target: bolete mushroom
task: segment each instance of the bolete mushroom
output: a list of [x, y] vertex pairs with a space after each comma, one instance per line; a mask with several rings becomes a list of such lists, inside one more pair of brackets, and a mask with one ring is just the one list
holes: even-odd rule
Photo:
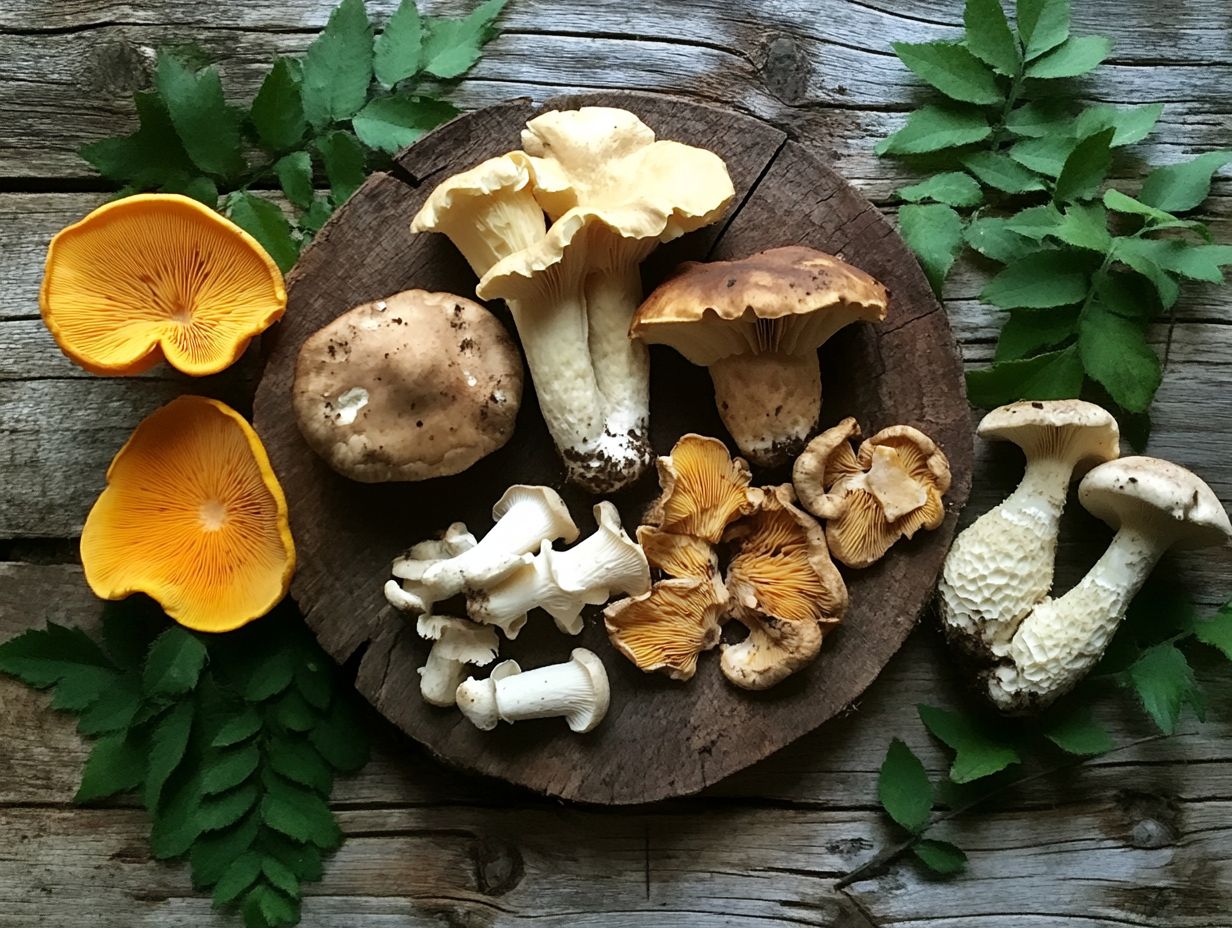
[[238, 413], [216, 400], [183, 395], [143, 419], [107, 470], [107, 486], [88, 514], [81, 536], [81, 557], [87, 583], [100, 599], [117, 600], [141, 592], [156, 600], [170, 617], [186, 627], [205, 632], [230, 631], [266, 614], [285, 596], [296, 564], [285, 498], [258, 436]]
[[485, 666], [496, 658], [499, 645], [495, 629], [482, 626], [466, 620], [447, 616], [425, 614], [419, 617], [416, 628], [420, 637], [433, 642], [425, 665], [419, 668], [421, 696], [431, 705], [442, 707], [454, 706], [457, 687], [466, 679], [466, 665]]
[[773, 686], [815, 659], [825, 631], [840, 622], [848, 603], [847, 589], [828, 553], [823, 529], [811, 516], [797, 507], [791, 485], [764, 488], [758, 509], [732, 526], [725, 539], [736, 547], [729, 564], [726, 581], [731, 598], [728, 611], [749, 629], [747, 638], [738, 644], [722, 646], [721, 669], [730, 681], [745, 689], [763, 689]]
[[685, 681], [694, 677], [699, 654], [716, 646], [720, 636], [720, 618], [729, 597], [717, 574], [709, 578], [690, 578], [668, 579], [655, 583], [649, 593], [613, 603], [604, 610], [605, 626], [612, 645], [644, 672], [664, 671], [672, 680]]
[[529, 719], [563, 717], [572, 731], [582, 733], [590, 731], [601, 722], [609, 707], [610, 693], [606, 671], [601, 661], [594, 653], [584, 649], [574, 649], [570, 661], [523, 672], [515, 661], [505, 661], [495, 667], [489, 678], [481, 680], [470, 678], [458, 686], [455, 701], [465, 717], [481, 730], [493, 730], [500, 720], [511, 723]]
[[711, 543], [718, 543], [731, 521], [755, 509], [761, 490], [750, 489], [751, 475], [747, 462], [740, 458], [733, 458], [721, 440], [690, 433], [678, 439], [669, 456], [659, 458], [657, 464], [662, 493], [647, 515], [646, 523], [669, 533], [691, 535]]
[[817, 426], [821, 405], [822, 383], [817, 349], [842, 327], [857, 321], [875, 322], [884, 319], [887, 308], [887, 290], [871, 276], [833, 256], [799, 245], [767, 250], [741, 260], [686, 264], [646, 298], [634, 317], [630, 335], [647, 343], [669, 345], [694, 364], [710, 368], [719, 414], [741, 452], [759, 467], [779, 466], [798, 453]]
[[1224, 545], [1232, 536], [1232, 524], [1221, 502], [1208, 485], [1195, 474], [1175, 464], [1151, 457], [1129, 457], [1095, 466], [1079, 486], [1079, 500], [1087, 510], [1109, 524], [1117, 532], [1105, 553], [1076, 586], [1058, 599], [1038, 603], [1017, 627], [1001, 663], [988, 675], [988, 691], [993, 703], [1005, 711], [1041, 710], [1072, 688], [1099, 660], [1125, 614], [1126, 609], [1163, 553], [1170, 548], [1182, 549]]
[[947, 556], [938, 588], [941, 618], [947, 639], [959, 650], [980, 660], [1003, 654], [1021, 619], [1048, 596], [1052, 583], [1059, 523], [1071, 479], [1096, 465], [1119, 457], [1119, 431], [1114, 417], [1101, 407], [1079, 400], [1022, 401], [992, 410], [979, 424], [978, 433], [982, 438], [1015, 442], [1026, 455], [1026, 468], [1021, 482], [1009, 497], [960, 533]]
[[106, 375], [132, 375], [146, 370], [164, 360], [180, 371], [195, 376], [213, 374], [231, 365], [244, 351], [250, 340], [280, 318], [286, 307], [286, 293], [279, 267], [254, 238], [213, 210], [188, 197], [171, 194], [139, 194], [107, 203], [56, 235], [49, 246], [40, 296], [42, 319], [65, 354], [88, 372]]
[[518, 350], [500, 322], [478, 303], [450, 294], [410, 290], [353, 308], [307, 338], [296, 363], [293, 403], [300, 430], [309, 446], [340, 474], [361, 482], [412, 481], [459, 473], [505, 444], [513, 433], [522, 393], [522, 366]]
[[851, 417], [813, 439], [793, 465], [793, 484], [802, 506], [816, 517], [826, 520], [826, 534], [830, 555], [848, 567], [861, 568], [876, 563], [899, 538], [912, 538], [917, 531], [936, 529], [946, 517], [942, 497], [949, 490], [951, 474], [946, 456], [931, 439], [913, 427], [902, 425], [885, 428], [861, 443], [858, 454], [853, 453], [848, 439], [859, 436], [859, 427]]

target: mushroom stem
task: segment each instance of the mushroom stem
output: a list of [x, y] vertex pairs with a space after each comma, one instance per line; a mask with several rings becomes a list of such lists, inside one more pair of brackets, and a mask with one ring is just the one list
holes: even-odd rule
[[820, 414], [822, 390], [818, 357], [815, 351], [798, 356], [778, 352], [748, 353], [725, 357], [709, 366], [721, 419], [742, 452], [755, 464], [762, 467], [777, 467], [799, 453], [816, 427]]
[[455, 705], [455, 696], [457, 688], [467, 676], [465, 663], [441, 656], [440, 649], [435, 643], [430, 650], [426, 663], [419, 670], [421, 695], [425, 702], [438, 707], [448, 707]]
[[463, 714], [481, 730], [492, 730], [501, 719], [511, 723], [528, 719], [564, 717], [572, 731], [582, 733], [595, 728], [605, 715], [609, 704], [609, 687], [605, 668], [597, 656], [585, 649], [574, 649], [569, 662], [547, 666], [522, 673], [516, 666], [500, 665], [487, 680], [468, 679], [457, 688], [456, 701]]
[[649, 403], [649, 357], [644, 343], [629, 338], [629, 326], [643, 295], [639, 265], [623, 263], [613, 269], [596, 271], [587, 278], [585, 288], [590, 352], [598, 387], [606, 401], [608, 429], [616, 435], [628, 434], [632, 451], [642, 456], [641, 470], [650, 464], [652, 454], [648, 439]]
[[553, 558], [546, 551], [491, 588], [473, 590], [468, 594], [467, 611], [473, 620], [486, 624], [504, 626], [508, 639], [515, 638], [525, 622], [527, 613], [534, 608], [542, 608], [552, 616], [560, 630], [567, 634], [579, 634], [582, 627], [581, 612], [588, 601], [584, 593], [566, 591], [561, 588], [554, 573]]

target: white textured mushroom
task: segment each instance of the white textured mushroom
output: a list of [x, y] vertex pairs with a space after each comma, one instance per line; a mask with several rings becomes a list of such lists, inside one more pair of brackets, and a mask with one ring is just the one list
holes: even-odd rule
[[1116, 534], [1103, 556], [1074, 588], [1058, 599], [1037, 605], [1019, 626], [1008, 647], [1008, 661], [989, 673], [988, 688], [992, 701], [1006, 711], [1041, 709], [1072, 688], [1098, 661], [1125, 614], [1126, 609], [1163, 553], [1170, 548], [1191, 548], [1220, 545], [1232, 538], [1232, 525], [1222, 504], [1208, 485], [1190, 471], [1166, 461], [1145, 457], [1129, 457], [1093, 468], [1080, 485], [1079, 498], [1084, 507], [1116, 529]]
[[631, 596], [644, 594], [650, 590], [649, 565], [641, 546], [624, 533], [617, 508], [611, 503], [603, 500], [593, 508], [599, 528], [579, 544], [563, 552], [553, 550], [548, 542], [543, 542], [538, 556], [491, 587], [472, 589], [468, 594], [468, 612], [475, 621], [514, 627], [512, 638], [525, 622], [527, 611], [541, 607], [551, 615], [562, 634], [579, 635], [583, 626], [581, 612], [585, 605], [602, 605], [618, 593]]
[[434, 641], [425, 665], [419, 669], [421, 694], [427, 703], [443, 707], [454, 705], [457, 688], [466, 676], [465, 665], [484, 666], [496, 658], [499, 644], [495, 630], [458, 618], [436, 615], [421, 615], [417, 622], [417, 632], [422, 638]]
[[1023, 480], [1006, 500], [979, 518], [959, 535], [947, 556], [938, 589], [943, 624], [948, 639], [957, 646], [980, 657], [1004, 654], [1020, 621], [1051, 590], [1059, 524], [1071, 478], [1094, 465], [1119, 456], [1119, 434], [1114, 416], [1096, 405], [1076, 400], [1020, 402], [991, 411], [981, 422], [977, 431], [982, 438], [1013, 441], [1027, 455]]
[[574, 649], [570, 661], [523, 672], [515, 661], [505, 661], [498, 665], [487, 680], [468, 679], [459, 685], [456, 692], [456, 702], [463, 714], [479, 729], [492, 730], [501, 719], [511, 723], [528, 719], [563, 717], [574, 732], [588, 732], [600, 723], [608, 710], [610, 695], [606, 671], [598, 656], [586, 649]]

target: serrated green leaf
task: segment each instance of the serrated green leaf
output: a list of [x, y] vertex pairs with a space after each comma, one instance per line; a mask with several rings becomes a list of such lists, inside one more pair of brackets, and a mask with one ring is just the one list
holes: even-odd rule
[[321, 851], [313, 845], [294, 841], [276, 832], [267, 830], [262, 836], [262, 847], [266, 854], [275, 857], [292, 871], [301, 882], [319, 881], [322, 876]]
[[261, 915], [266, 925], [272, 928], [279, 926], [288, 926], [296, 924], [299, 919], [297, 904], [271, 888], [262, 887], [260, 893], [257, 897]]
[[1017, 0], [1016, 6], [1018, 31], [1025, 50], [1025, 59], [1030, 62], [1066, 41], [1069, 35], [1070, 19], [1070, 9], [1069, 0]]
[[317, 723], [318, 713], [299, 693], [297, 689], [289, 689], [276, 703], [274, 715], [279, 724], [289, 731], [300, 732], [305, 732], [309, 730]]
[[336, 206], [344, 203], [364, 182], [366, 175], [364, 150], [355, 136], [348, 132], [338, 130], [317, 139], [316, 146], [330, 183], [333, 200]]
[[451, 104], [429, 98], [407, 97], [383, 97], [371, 101], [352, 121], [353, 128], [360, 141], [371, 148], [395, 154], [421, 137], [428, 131], [457, 115], [458, 110]]
[[423, 30], [415, 0], [403, 0], [375, 42], [374, 71], [376, 78], [384, 86], [388, 88], [417, 73], [420, 69], [423, 38]]
[[1051, 178], [1058, 178], [1067, 160], [1078, 143], [1078, 139], [1064, 135], [1050, 135], [1042, 138], [1028, 138], [1014, 144], [1008, 151], [1010, 157], [1031, 170]]
[[1021, 760], [1013, 747], [998, 740], [981, 726], [956, 712], [921, 704], [916, 707], [921, 719], [930, 732], [956, 753], [949, 776], [955, 783], [966, 783], [994, 774]]
[[335, 848], [341, 840], [341, 832], [328, 807], [316, 794], [301, 789], [289, 790], [284, 788], [266, 794], [261, 803], [262, 820], [270, 827], [294, 840], [311, 843], [323, 850]]
[[80, 712], [95, 704], [115, 683], [119, 675], [116, 671], [107, 668], [79, 665], [75, 671], [64, 677], [56, 684], [54, 696], [51, 703], [52, 709]]
[[967, 174], [960, 172], [947, 172], [935, 175], [920, 183], [901, 188], [897, 193], [900, 198], [909, 202], [930, 201], [956, 207], [969, 207], [979, 205], [983, 199], [982, 191], [978, 183]]
[[202, 773], [202, 792], [206, 795], [212, 795], [224, 792], [242, 784], [254, 773], [260, 761], [260, 752], [255, 745], [250, 744], [245, 746], [232, 749], [211, 757], [209, 765]]
[[964, 239], [971, 248], [990, 259], [1004, 264], [1019, 260], [1040, 247], [1037, 242], [1011, 230], [1008, 219], [996, 217], [980, 217], [969, 224], [964, 233]]
[[1015, 135], [1026, 138], [1041, 138], [1047, 136], [1069, 136], [1073, 120], [1067, 108], [1060, 102], [1053, 100], [1037, 100], [1022, 105], [1010, 112], [1006, 119], [1006, 129]]
[[291, 684], [294, 678], [295, 658], [289, 649], [284, 647], [268, 655], [248, 683], [243, 696], [248, 702], [263, 702], [285, 691]]
[[1072, 205], [1066, 208], [1063, 218], [1049, 234], [1054, 238], [1072, 246], [1089, 250], [1104, 254], [1111, 247], [1112, 237], [1107, 227], [1107, 213], [1102, 205]]
[[95, 642], [81, 629], [49, 622], [45, 629], [34, 629], [24, 632], [0, 645], [0, 672], [14, 676], [33, 687], [45, 688], [86, 668], [106, 670], [114, 666]]
[[1007, 220], [1007, 227], [1016, 233], [1035, 240], [1042, 240], [1053, 233], [1063, 220], [1063, 215], [1052, 203], [1023, 209]]
[[84, 767], [81, 783], [73, 801], [77, 803], [86, 803], [135, 789], [140, 786], [145, 769], [145, 745], [142, 740], [126, 732], [115, 732], [101, 736], [95, 743]]
[[373, 44], [372, 29], [362, 0], [343, 0], [332, 13], [325, 28], [309, 47], [303, 59], [301, 86], [304, 115], [310, 124], [320, 129], [350, 118], [364, 106], [373, 74]]
[[300, 884], [296, 873], [276, 858], [266, 855], [262, 861], [262, 871], [269, 882], [276, 888], [291, 899], [298, 899], [300, 895]]
[[282, 157], [274, 166], [274, 171], [279, 180], [280, 185], [288, 200], [297, 207], [305, 209], [310, 206], [314, 198], [313, 169], [310, 155], [305, 151], [297, 151]]
[[1159, 305], [1152, 290], [1144, 284], [1136, 275], [1119, 272], [1106, 272], [1097, 282], [1093, 299], [1105, 310], [1113, 312], [1144, 325], [1152, 320], [1158, 315]]
[[287, 779], [313, 789], [324, 796], [328, 796], [333, 784], [333, 771], [329, 765], [309, 742], [292, 737], [280, 737], [271, 740], [268, 747], [268, 758], [271, 769]]
[[1054, 188], [1054, 199], [1058, 202], [1072, 202], [1097, 196], [1100, 186], [1106, 178], [1111, 165], [1111, 143], [1115, 130], [1109, 128], [1087, 138], [1078, 143], [1065, 161]]
[[963, 165], [983, 183], [1007, 193], [1018, 194], [1045, 189], [1040, 177], [1019, 163], [1005, 155], [995, 152], [983, 151], [970, 153], [962, 158]]
[[329, 705], [333, 692], [333, 684], [331, 666], [327, 657], [319, 652], [309, 654], [295, 669], [295, 683], [299, 692], [309, 704], [320, 710], [325, 710]]
[[1031, 63], [1027, 68], [1025, 73], [1027, 77], [1038, 79], [1070, 78], [1082, 75], [1092, 70], [1107, 58], [1112, 48], [1111, 40], [1102, 36], [1070, 37], [1056, 48]]
[[984, 105], [998, 103], [1005, 98], [993, 72], [964, 46], [951, 42], [935, 41], [926, 43], [893, 42], [892, 47], [899, 59], [920, 78], [947, 96], [959, 102]]
[[335, 698], [329, 710], [309, 734], [312, 745], [331, 766], [344, 773], [355, 772], [365, 765], [369, 756], [369, 742], [361, 721], [353, 710], [349, 699]]
[[144, 692], [150, 696], [161, 697], [182, 695], [195, 687], [206, 662], [207, 654], [205, 647], [192, 633], [179, 626], [172, 626], [160, 635], [151, 646], [143, 670], [142, 683]]
[[110, 689], [101, 694], [100, 698], [81, 714], [77, 728], [82, 735], [97, 735], [116, 731], [130, 726], [141, 707], [141, 688], [139, 680], [135, 674], [126, 674], [118, 678]]
[[240, 820], [261, 798], [261, 791], [255, 783], [248, 783], [231, 791], [214, 796], [203, 796], [199, 802], [196, 817], [196, 822], [203, 833], [228, 827]]
[[1108, 128], [1114, 128], [1111, 146], [1115, 148], [1139, 142], [1149, 135], [1163, 111], [1163, 104], [1144, 104], [1139, 106], [1117, 107], [1106, 105], [1089, 106], [1081, 112], [1074, 122], [1074, 136], [1084, 138]]
[[290, 224], [276, 204], [246, 191], [239, 191], [228, 196], [227, 217], [258, 241], [285, 274], [293, 267], [298, 256], [298, 244], [294, 238]]
[[916, 255], [935, 293], [941, 294], [945, 279], [962, 247], [963, 239], [962, 219], [951, 207], [940, 204], [904, 205], [899, 212], [900, 232], [904, 240]]
[[1029, 399], [1041, 400], [1077, 398], [1083, 385], [1084, 373], [1077, 347], [1071, 346], [1060, 350], [1038, 355], [1029, 359], [999, 362], [981, 370], [969, 371], [966, 375], [968, 398], [973, 405], [983, 408], [993, 408], [1020, 400]]
[[220, 748], [234, 745], [247, 740], [256, 734], [261, 728], [261, 720], [257, 713], [248, 708], [244, 708], [222, 725], [211, 742], [211, 746]]
[[430, 17], [426, 19], [427, 31], [422, 50], [423, 69], [437, 78], [452, 79], [461, 76], [478, 60], [482, 46], [494, 35], [493, 24], [508, 0], [486, 0], [467, 16], [457, 19]]
[[896, 738], [892, 740], [880, 769], [878, 783], [879, 800], [889, 816], [902, 827], [914, 833], [919, 831], [927, 824], [933, 803], [932, 785], [921, 762], [904, 742]]
[[323, 226], [332, 214], [334, 207], [328, 198], [316, 197], [301, 219], [301, 228], [307, 236], [315, 235]]
[[1116, 258], [1151, 282], [1159, 296], [1162, 306], [1169, 310], [1176, 302], [1179, 297], [1180, 288], [1176, 281], [1166, 272], [1156, 264], [1140, 249], [1136, 245], [1126, 246], [1128, 239], [1116, 238], [1113, 245], [1113, 253]]
[[1232, 149], [1203, 154], [1187, 162], [1157, 168], [1148, 175], [1139, 194], [1139, 199], [1148, 205], [1174, 213], [1184, 212], [1198, 206], [1209, 196], [1212, 176], [1232, 161]]
[[1128, 678], [1146, 710], [1162, 733], [1172, 734], [1177, 726], [1182, 708], [1187, 704], [1200, 713], [1204, 704], [1190, 665], [1179, 649], [1170, 642], [1164, 642], [1147, 649], [1129, 669]]
[[1013, 35], [999, 0], [967, 0], [964, 10], [964, 22], [967, 47], [974, 55], [1003, 74], [1012, 75], [1017, 71], [1019, 64], [1019, 47]]
[[1092, 717], [1089, 707], [1080, 705], [1068, 711], [1058, 712], [1046, 719], [1043, 731], [1044, 735], [1063, 751], [1079, 756], [1093, 756], [1107, 752], [1114, 747], [1114, 742], [1105, 728]]
[[217, 70], [212, 67], [196, 72], [175, 56], [163, 53], [159, 55], [156, 73], [156, 87], [184, 149], [193, 163], [202, 171], [220, 178], [232, 178], [243, 172], [246, 166], [241, 149], [239, 122], [233, 110], [226, 104]]
[[193, 886], [199, 890], [216, 884], [232, 861], [252, 847], [260, 829], [259, 814], [254, 812], [230, 828], [216, 831], [200, 837], [192, 846], [191, 855]]
[[1156, 239], [1129, 237], [1120, 237], [1116, 243], [1116, 254], [1123, 259], [1130, 254], [1140, 256], [1167, 272], [1198, 280], [1220, 284], [1224, 279], [1220, 268], [1232, 263], [1232, 246], [1195, 244], [1176, 239]]
[[177, 135], [165, 105], [155, 92], [143, 91], [135, 94], [134, 99], [140, 127], [130, 136], [104, 139], [83, 146], [80, 151], [82, 157], [99, 173], [116, 182], [130, 185], [138, 190], [157, 188], [174, 175], [190, 173], [194, 168]]
[[994, 358], [996, 362], [1019, 360], [1062, 345], [1077, 334], [1078, 322], [1078, 310], [1074, 308], [1058, 308], [1048, 312], [1027, 311], [1011, 312], [1000, 333]]
[[932, 871], [943, 876], [962, 872], [967, 866], [968, 858], [962, 850], [951, 843], [935, 839], [922, 839], [912, 846], [912, 853]]
[[992, 131], [985, 116], [978, 109], [970, 108], [927, 105], [910, 114], [905, 125], [895, 133], [878, 143], [875, 150], [878, 155], [893, 154], [918, 154], [956, 147], [978, 142], [990, 136]]
[[1193, 634], [1198, 641], [1218, 649], [1230, 660], [1232, 660], [1232, 604], [1225, 604], [1209, 619], [1196, 622], [1193, 627]]
[[263, 860], [262, 856], [252, 851], [247, 851], [235, 858], [222, 874], [214, 889], [213, 900], [215, 906], [222, 906], [232, 902], [253, 885], [261, 875]]
[[202, 831], [197, 820], [199, 793], [199, 781], [196, 776], [188, 777], [175, 777], [165, 788], [163, 802], [153, 817], [150, 840], [151, 853], [157, 860], [170, 859], [187, 854]]
[[192, 699], [184, 699], [177, 703], [156, 725], [150, 740], [150, 747], [144, 783], [143, 798], [146, 808], [152, 811], [157, 809], [164, 786], [184, 758], [194, 720], [194, 707]]
[[1103, 196], [1103, 203], [1107, 208], [1118, 212], [1143, 216], [1153, 221], [1166, 222], [1176, 221], [1177, 217], [1172, 214], [1143, 203], [1115, 189], [1108, 189]]
[[304, 110], [301, 86], [297, 70], [291, 59], [279, 58], [275, 62], [271, 70], [264, 80], [253, 102], [250, 113], [250, 119], [262, 144], [275, 152], [287, 151], [297, 145], [301, 140], [307, 127]]
[[982, 299], [1004, 309], [1034, 308], [1038, 309], [1069, 305], [1083, 301], [1089, 287], [1093, 261], [1087, 255], [1067, 250], [1042, 250], [1034, 253], [1006, 267], [989, 282], [981, 294]]
[[1116, 403], [1130, 412], [1143, 412], [1148, 408], [1161, 381], [1162, 370], [1159, 358], [1147, 343], [1144, 330], [1141, 325], [1094, 303], [1082, 315], [1079, 325], [1079, 349], [1086, 374], [1105, 388]]

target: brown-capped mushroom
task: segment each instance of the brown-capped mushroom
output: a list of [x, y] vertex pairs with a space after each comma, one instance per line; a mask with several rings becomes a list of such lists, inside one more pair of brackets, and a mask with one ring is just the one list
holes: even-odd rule
[[726, 591], [716, 575], [710, 578], [685, 578], [660, 581], [647, 594], [613, 603], [604, 610], [605, 626], [613, 646], [644, 672], [664, 671], [673, 680], [686, 681], [694, 675], [699, 654], [716, 646], [720, 635], [720, 618], [727, 600]]
[[408, 481], [457, 474], [506, 443], [513, 433], [522, 392], [522, 365], [516, 346], [502, 325], [483, 306], [451, 294], [411, 290], [353, 308], [305, 340], [297, 361], [293, 400], [299, 427], [308, 445], [338, 472], [360, 482]]
[[733, 459], [724, 443], [716, 439], [690, 433], [679, 439], [668, 456], [659, 458], [657, 464], [662, 493], [648, 514], [646, 522], [669, 533], [691, 535], [711, 543], [717, 543], [732, 520], [751, 511], [756, 504], [760, 491], [750, 489], [751, 475], [747, 462], [740, 458]]

